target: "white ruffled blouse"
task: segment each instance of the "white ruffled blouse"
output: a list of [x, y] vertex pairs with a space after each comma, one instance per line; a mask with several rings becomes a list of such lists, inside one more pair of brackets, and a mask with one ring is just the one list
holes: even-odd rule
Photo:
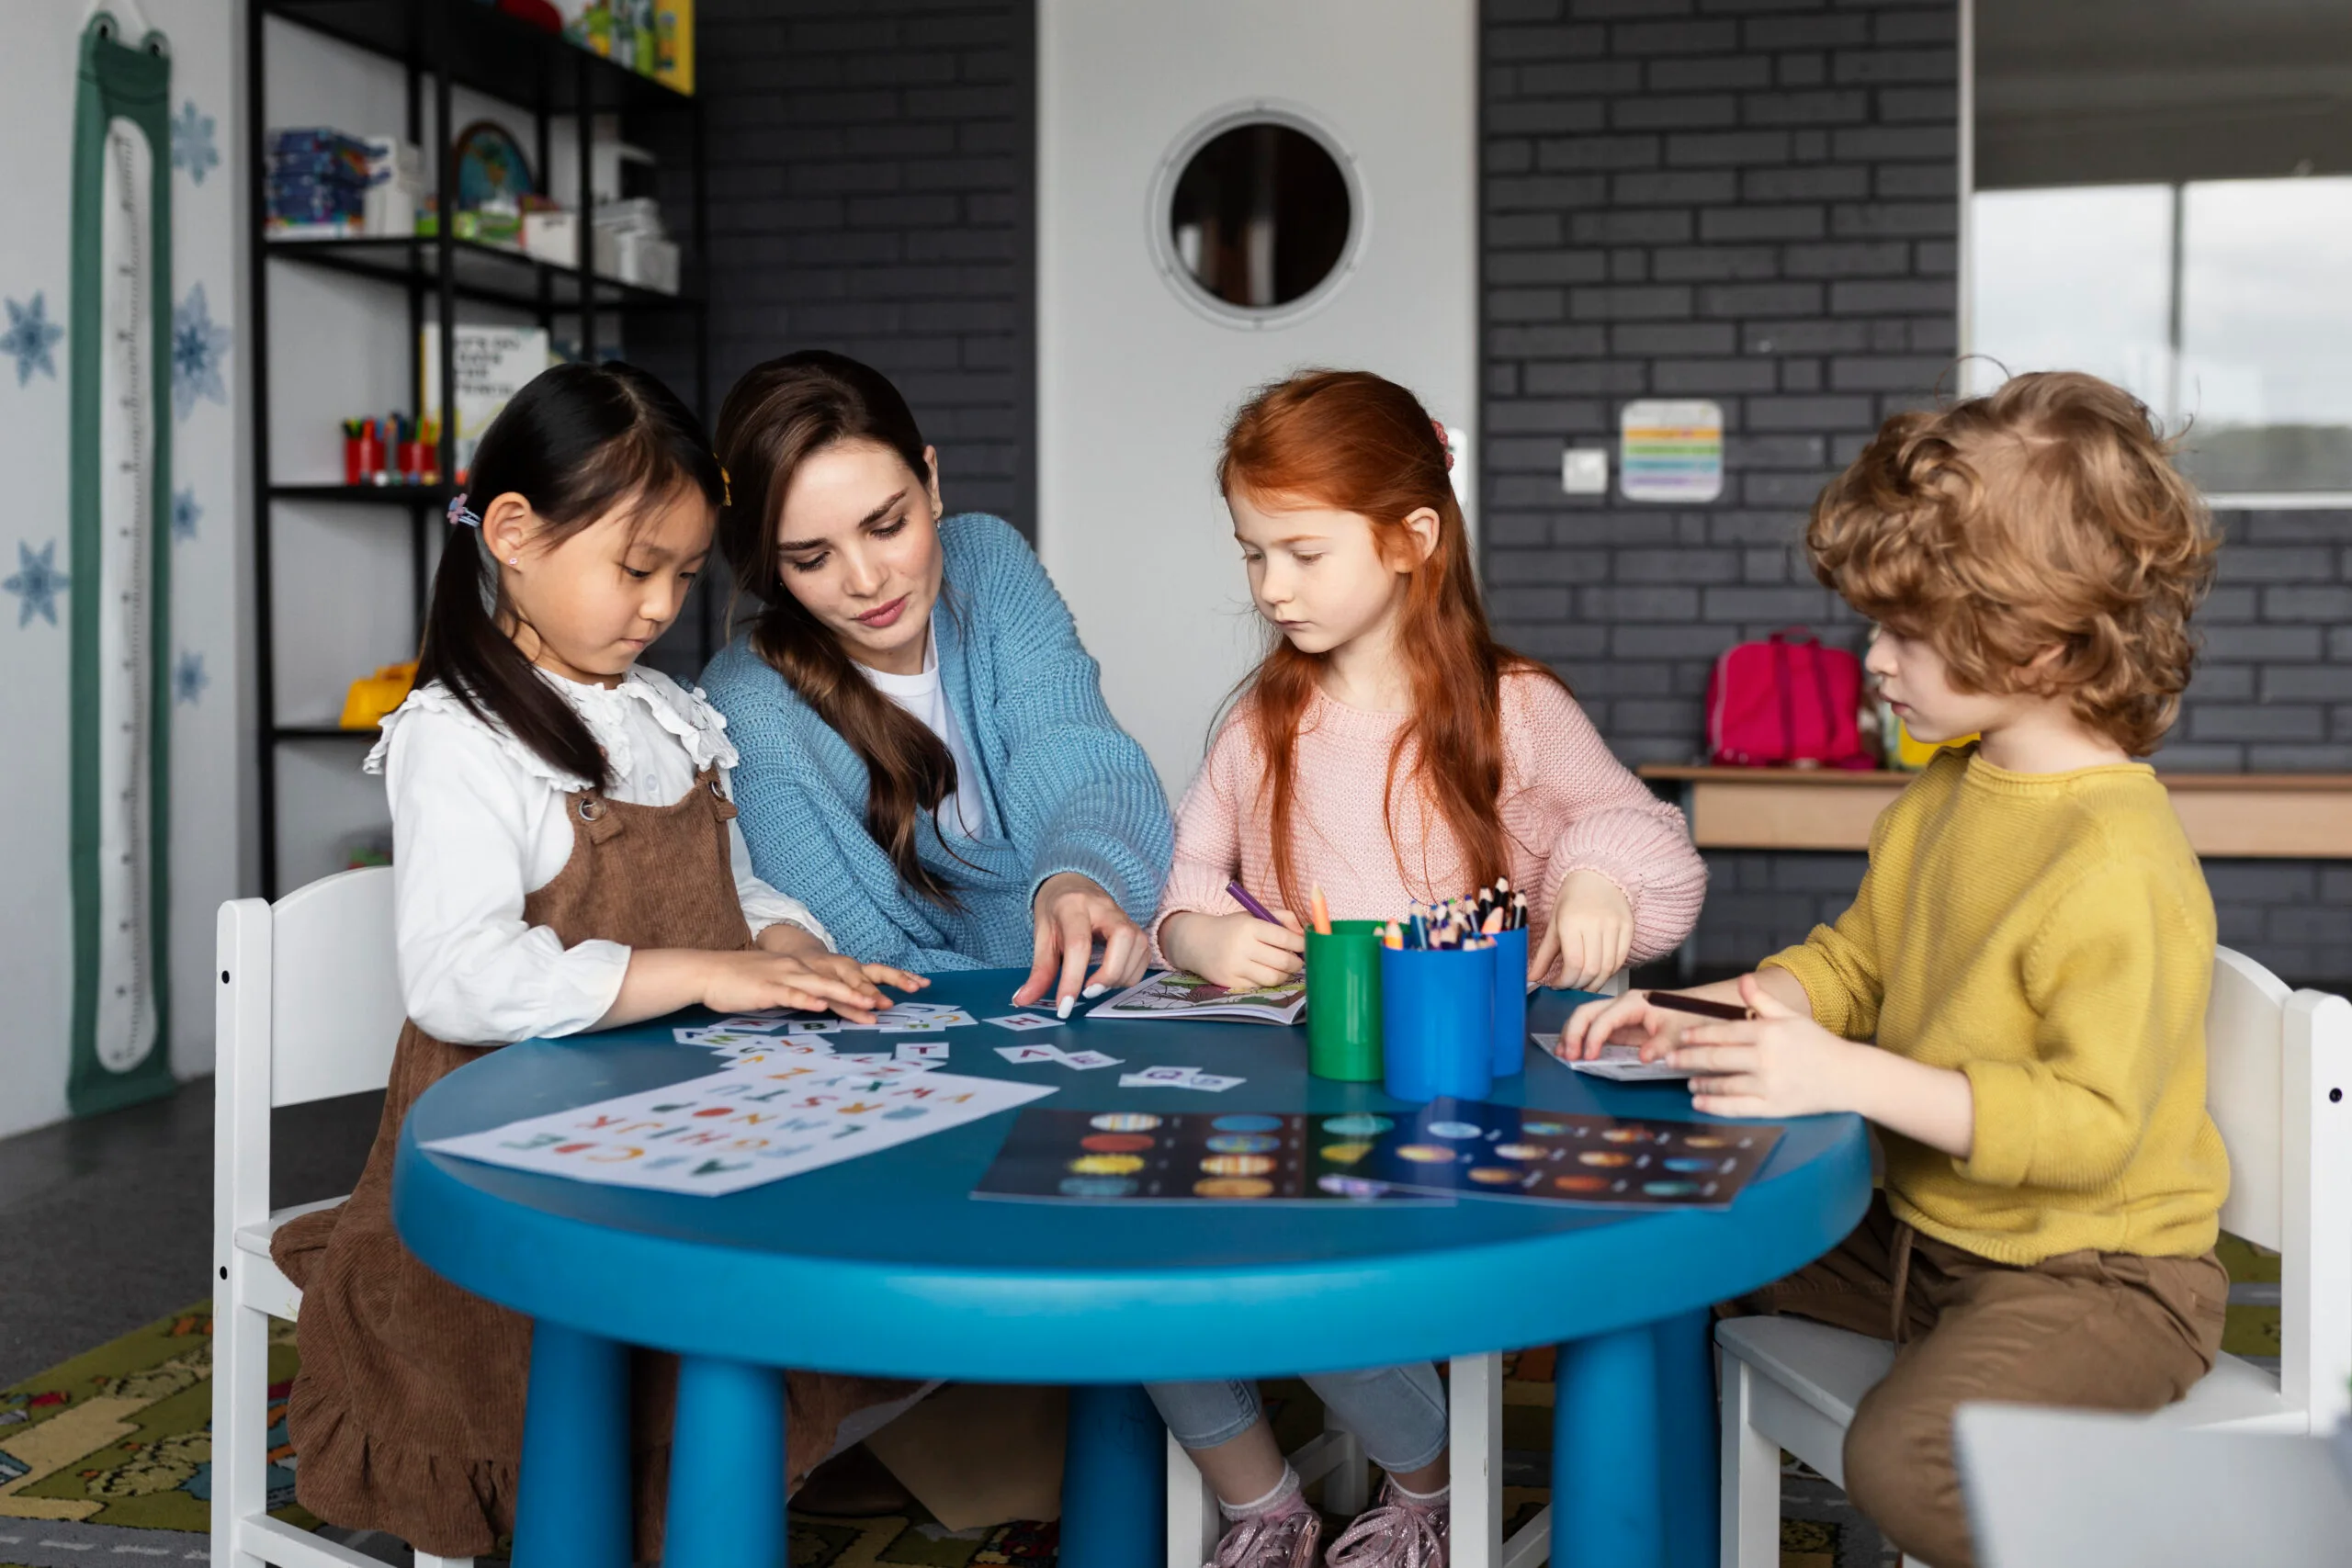
[[[524, 923], [525, 898], [554, 879], [571, 853], [574, 833], [563, 797], [589, 782], [565, 773], [499, 727], [476, 717], [438, 682], [419, 688], [390, 716], [365, 766], [386, 776], [393, 823], [395, 931], [400, 975], [409, 1016], [427, 1032], [452, 1043], [499, 1043], [575, 1032], [594, 1026], [616, 998], [630, 954], [622, 943], [592, 939], [566, 949], [551, 928]], [[718, 711], [657, 671], [638, 669], [611, 688], [541, 675], [573, 706], [608, 758], [613, 782], [605, 796], [630, 804], [667, 807], [688, 793], [700, 768], [716, 765], [724, 783], [737, 759]], [[831, 938], [807, 908], [754, 875], [741, 829], [729, 823], [729, 858], [739, 899], [752, 933], [781, 921], [797, 925], [831, 945]]]

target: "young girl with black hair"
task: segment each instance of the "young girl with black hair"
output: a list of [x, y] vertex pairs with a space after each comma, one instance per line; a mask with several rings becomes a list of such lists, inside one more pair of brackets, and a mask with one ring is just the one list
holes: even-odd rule
[[[485, 1047], [651, 1018], [696, 1002], [728, 1012], [779, 1006], [830, 1008], [863, 1022], [890, 1005], [876, 984], [920, 987], [918, 976], [841, 955], [808, 909], [752, 874], [727, 783], [735, 757], [720, 717], [699, 697], [636, 662], [674, 618], [709, 549], [726, 479], [693, 414], [657, 379], [625, 364], [550, 368], [518, 393], [481, 440], [467, 494], [453, 500], [413, 695], [389, 717], [367, 767], [386, 773], [393, 817], [395, 937], [407, 1010], [376, 1142], [349, 1201], [281, 1228], [272, 1253], [305, 1293], [297, 1329], [302, 1364], [288, 1410], [301, 1503], [330, 1524], [393, 1533], [425, 1553], [483, 1556], [511, 1529], [530, 1337], [528, 1322], [440, 1280], [404, 1249], [390, 1221], [390, 1178], [400, 1125], [419, 1094]], [[796, 1476], [826, 1457], [843, 1416], [910, 1399], [916, 1385], [792, 1373], [790, 1444]], [[642, 1356], [638, 1378], [639, 1558], [656, 1556], [673, 1362]]]

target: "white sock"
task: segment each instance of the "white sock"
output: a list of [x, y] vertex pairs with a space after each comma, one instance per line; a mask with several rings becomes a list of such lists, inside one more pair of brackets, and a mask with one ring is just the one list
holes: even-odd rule
[[1235, 1505], [1219, 1501], [1220, 1512], [1228, 1522], [1283, 1513], [1290, 1502], [1300, 1495], [1302, 1483], [1296, 1471], [1285, 1461], [1283, 1476], [1273, 1488], [1262, 1496], [1249, 1503]]
[[1415, 1492], [1406, 1487], [1392, 1475], [1389, 1479], [1400, 1497], [1408, 1502], [1421, 1506], [1433, 1506], [1444, 1505], [1450, 1497], [1450, 1482], [1426, 1494]]

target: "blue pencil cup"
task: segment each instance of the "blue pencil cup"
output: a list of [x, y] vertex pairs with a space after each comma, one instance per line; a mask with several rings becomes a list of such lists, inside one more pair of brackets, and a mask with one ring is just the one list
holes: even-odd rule
[[1421, 1104], [1440, 1097], [1482, 1100], [1492, 1089], [1494, 1005], [1497, 949], [1383, 950], [1380, 954], [1385, 1089], [1396, 1099]]
[[1515, 1076], [1523, 1070], [1528, 1042], [1527, 1013], [1528, 931], [1523, 928], [1497, 933], [1495, 953], [1496, 968], [1493, 995], [1492, 1073], [1497, 1079]]

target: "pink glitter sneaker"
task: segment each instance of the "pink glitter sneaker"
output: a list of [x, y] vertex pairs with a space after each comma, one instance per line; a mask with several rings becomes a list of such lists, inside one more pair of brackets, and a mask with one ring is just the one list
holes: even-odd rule
[[1233, 1521], [1220, 1539], [1213, 1559], [1204, 1568], [1315, 1568], [1323, 1529], [1320, 1515], [1294, 1494], [1286, 1508]]
[[1392, 1477], [1385, 1483], [1379, 1504], [1359, 1516], [1333, 1543], [1326, 1559], [1327, 1568], [1447, 1568], [1450, 1502], [1415, 1502], [1405, 1496]]

